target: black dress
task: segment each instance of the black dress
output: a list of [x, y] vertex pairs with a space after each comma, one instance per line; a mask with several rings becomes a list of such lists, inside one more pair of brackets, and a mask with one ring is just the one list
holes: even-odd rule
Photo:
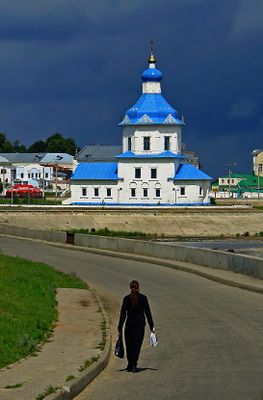
[[132, 306], [131, 298], [131, 294], [124, 297], [121, 309], [118, 327], [118, 331], [121, 332], [125, 321], [126, 320], [124, 333], [125, 337], [126, 352], [128, 363], [128, 368], [132, 368], [137, 366], [140, 351], [144, 336], [145, 324], [145, 315], [151, 331], [153, 329], [154, 325], [148, 301], [147, 297], [141, 293], [137, 293], [137, 304]]

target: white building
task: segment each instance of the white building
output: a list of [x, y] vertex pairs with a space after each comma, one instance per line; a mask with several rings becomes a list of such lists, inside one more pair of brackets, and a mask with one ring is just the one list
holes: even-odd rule
[[133, 107], [128, 110], [123, 120], [119, 125], [123, 128], [122, 139], [122, 153], [116, 156], [116, 162], [83, 162], [78, 165], [71, 178], [71, 198], [63, 202], [69, 204], [81, 204], [92, 205], [96, 204], [123, 205], [158, 205], [162, 206], [171, 205], [205, 205], [209, 204], [208, 194], [211, 177], [190, 163], [187, 156], [181, 153], [182, 142], [181, 137], [184, 121], [180, 119], [176, 110], [170, 106], [161, 93], [161, 87], [162, 73], [155, 67], [156, 61], [152, 52], [149, 59], [149, 68], [142, 73], [142, 95]]

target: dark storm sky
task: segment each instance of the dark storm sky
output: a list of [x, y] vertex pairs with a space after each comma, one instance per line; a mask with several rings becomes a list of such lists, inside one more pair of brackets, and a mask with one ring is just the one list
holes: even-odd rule
[[263, 147], [263, 0], [104, 0], [0, 0], [0, 131], [5, 132], [10, 141], [18, 140], [27, 145], [39, 139], [45, 139], [53, 133], [58, 132], [74, 138], [79, 146], [87, 144], [121, 144], [121, 130], [117, 125], [125, 111], [135, 103], [141, 92], [141, 73], [147, 66], [150, 38], [155, 38], [155, 52], [158, 59], [157, 67], [163, 72], [162, 91], [164, 96], [178, 111], [183, 113], [187, 124], [183, 132], [183, 140], [189, 148], [197, 151], [201, 159], [202, 168], [213, 177], [229, 169], [224, 164], [238, 162], [233, 171], [251, 172], [251, 150]]

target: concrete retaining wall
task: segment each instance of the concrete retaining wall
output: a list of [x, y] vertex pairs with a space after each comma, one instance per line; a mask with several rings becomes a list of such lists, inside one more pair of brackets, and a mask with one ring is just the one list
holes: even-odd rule
[[186, 247], [178, 245], [174, 246], [171, 246], [160, 243], [155, 243], [131, 239], [116, 238], [82, 234], [75, 234], [75, 245], [79, 246], [102, 249], [128, 253], [155, 257], [181, 261], [199, 265], [241, 273], [252, 276], [256, 278], [263, 279], [263, 259], [257, 257], [253, 257], [245, 255], [234, 254], [216, 250], [204, 249], [200, 249], [192, 247]]
[[43, 240], [51, 242], [64, 243], [66, 243], [66, 232], [58, 231], [48, 231], [24, 228], [23, 227], [11, 226], [3, 224], [0, 224], [0, 234], [4, 234], [14, 236]]

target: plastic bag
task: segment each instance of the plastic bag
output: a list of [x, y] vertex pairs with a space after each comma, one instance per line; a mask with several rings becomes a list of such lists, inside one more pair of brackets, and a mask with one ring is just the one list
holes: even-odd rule
[[114, 351], [115, 356], [119, 357], [120, 358], [124, 358], [124, 349], [123, 342], [121, 337], [118, 337], [116, 342], [115, 349], [115, 353]]
[[158, 340], [157, 336], [155, 332], [151, 332], [150, 335], [150, 345], [154, 347], [156, 347], [158, 344]]

